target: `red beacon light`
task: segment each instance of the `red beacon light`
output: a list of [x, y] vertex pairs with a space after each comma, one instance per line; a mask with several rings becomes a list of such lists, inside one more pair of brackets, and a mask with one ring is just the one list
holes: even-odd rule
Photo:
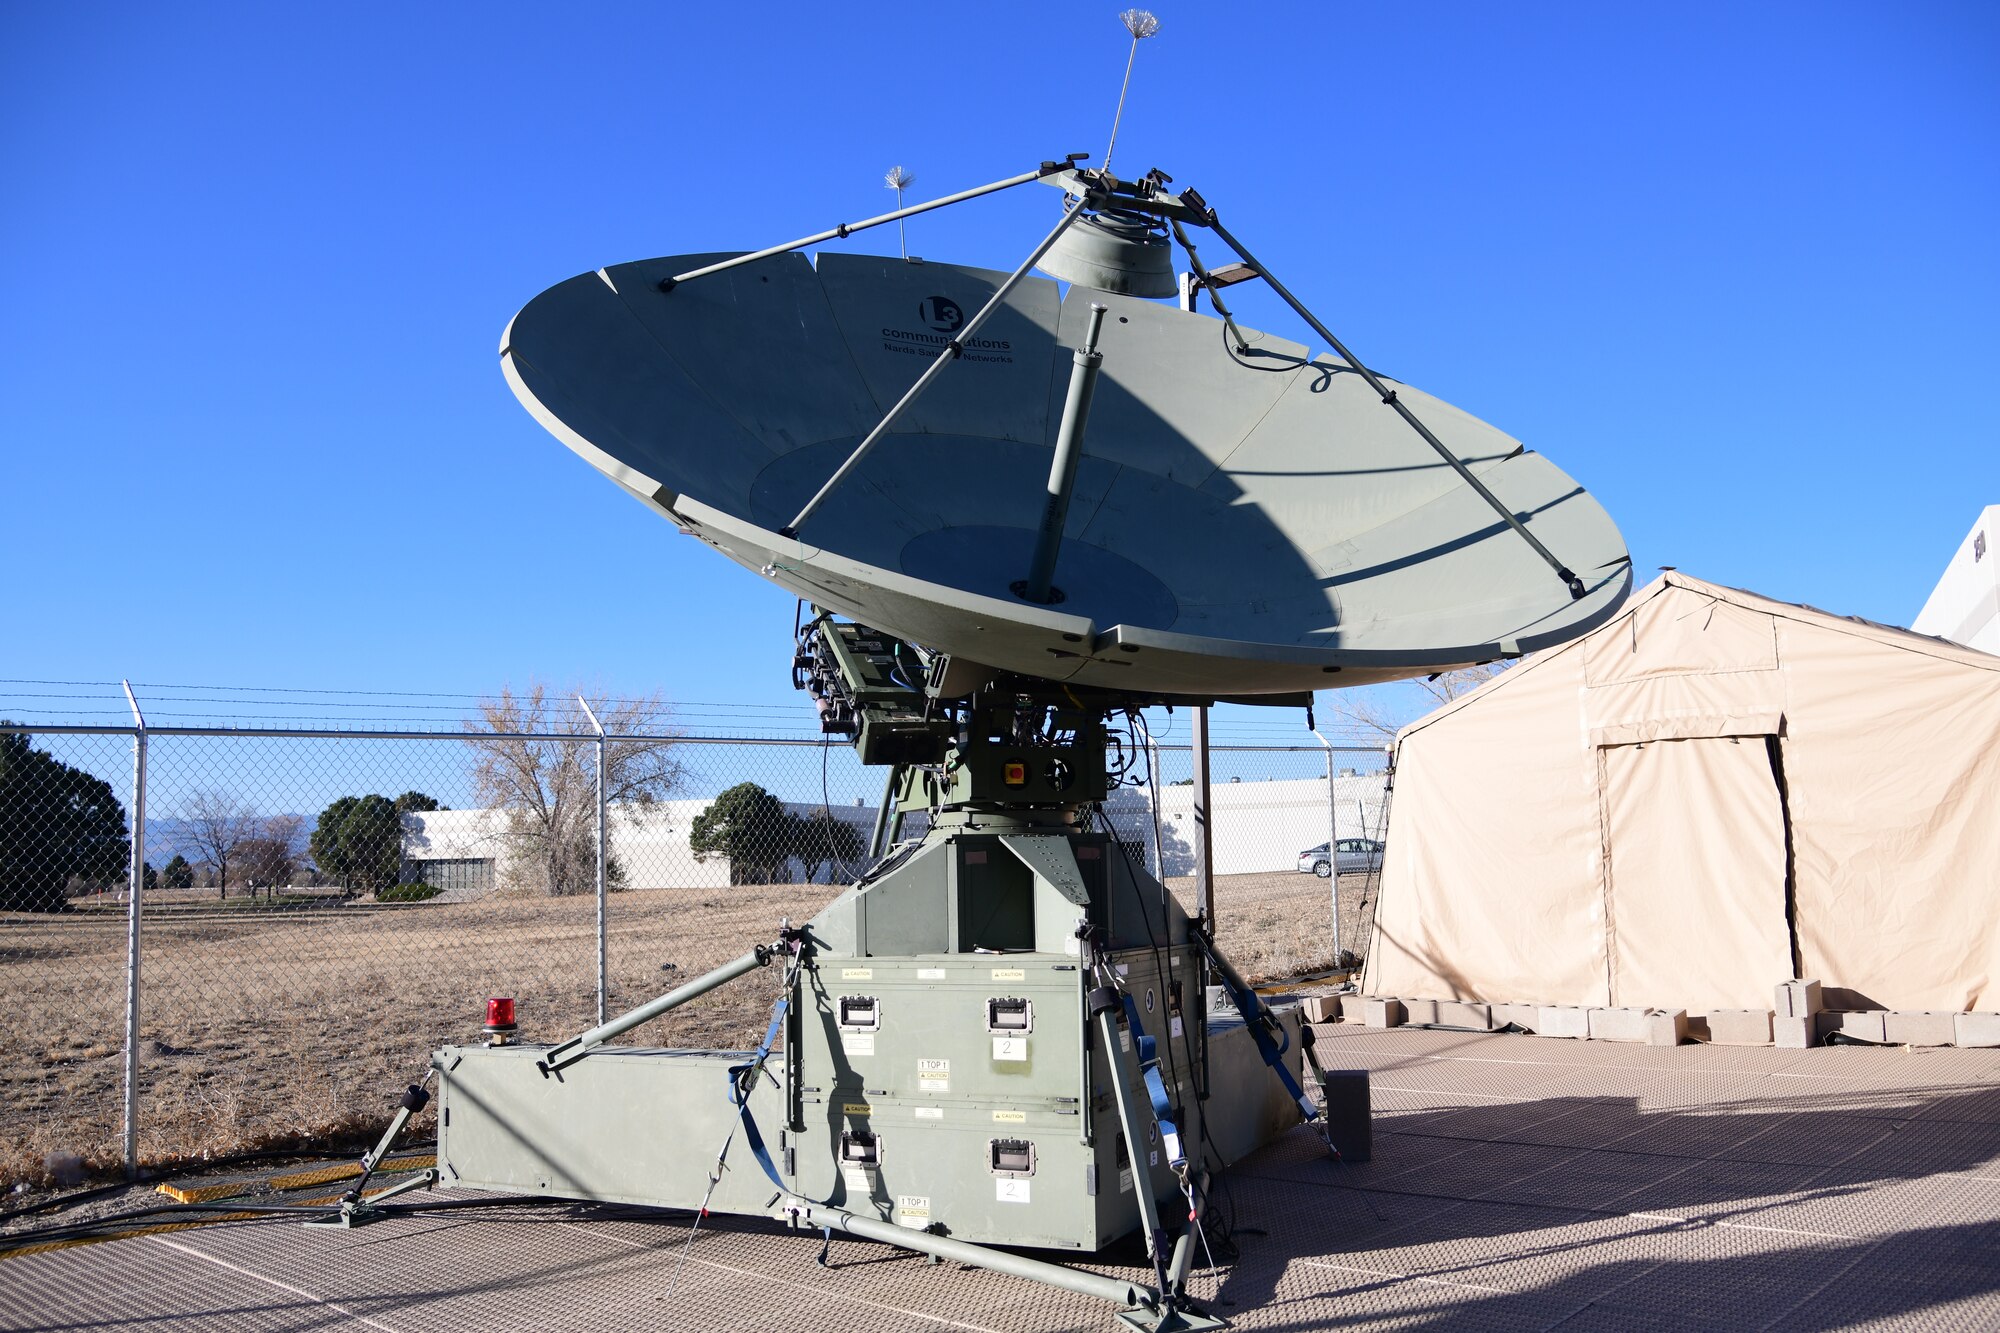
[[509, 1044], [516, 1030], [515, 1000], [510, 997], [492, 997], [486, 1001], [485, 1029], [489, 1045], [496, 1046]]

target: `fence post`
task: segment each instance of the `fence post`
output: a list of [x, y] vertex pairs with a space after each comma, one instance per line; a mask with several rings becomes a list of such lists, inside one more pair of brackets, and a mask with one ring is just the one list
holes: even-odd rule
[[1311, 732], [1325, 749], [1325, 754], [1328, 806], [1328, 837], [1327, 841], [1332, 921], [1332, 952], [1337, 967], [1341, 951], [1341, 933], [1339, 889], [1340, 876], [1338, 862], [1334, 751], [1329, 741], [1314, 727]]
[[146, 861], [145, 842], [148, 740], [143, 715], [128, 681], [121, 682], [133, 716], [133, 775], [130, 852], [128, 870], [127, 973], [122, 1163], [128, 1180], [138, 1178], [137, 1132], [138, 1071], [140, 1031], [142, 908]]
[[596, 1010], [598, 1027], [606, 1023], [608, 1015], [607, 1000], [608, 995], [607, 898], [606, 779], [605, 770], [606, 744], [604, 728], [587, 701], [580, 693], [576, 698], [596, 733], [595, 750], [596, 940]]

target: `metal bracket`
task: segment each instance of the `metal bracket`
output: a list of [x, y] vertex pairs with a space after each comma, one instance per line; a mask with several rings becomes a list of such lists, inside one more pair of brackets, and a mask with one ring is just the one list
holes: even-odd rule
[[421, 1188], [434, 1186], [439, 1181], [439, 1170], [433, 1167], [367, 1198], [361, 1198], [351, 1195], [340, 1200], [338, 1216], [324, 1220], [308, 1221], [302, 1225], [311, 1228], [352, 1229], [383, 1220], [393, 1215], [378, 1206], [383, 1202], [397, 1195]]
[[1139, 1307], [1118, 1311], [1113, 1317], [1126, 1327], [1148, 1333], [1196, 1333], [1200, 1331], [1225, 1329], [1230, 1327], [1226, 1321], [1185, 1306], [1178, 1306], [1167, 1311]]
[[1000, 840], [1009, 851], [1066, 900], [1079, 907], [1089, 907], [1089, 895], [1069, 839], [1065, 837], [1040, 835], [1002, 834]]
[[1114, 1316], [1122, 1325], [1145, 1333], [1194, 1333], [1198, 1331], [1226, 1329], [1231, 1326], [1225, 1321], [1185, 1306], [1178, 1306], [1168, 1312], [1141, 1307], [1118, 1311]]

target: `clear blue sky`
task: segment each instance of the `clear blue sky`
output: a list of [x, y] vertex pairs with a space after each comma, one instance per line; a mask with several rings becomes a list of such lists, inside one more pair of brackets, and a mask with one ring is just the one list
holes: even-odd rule
[[[884, 209], [883, 170], [904, 163], [924, 197], [1010, 174], [1068, 150], [1102, 152], [1127, 46], [1109, 3], [1045, 5], [8, 5], [0, 14], [0, 472], [8, 594], [0, 677], [476, 693], [537, 677], [691, 701], [801, 709], [786, 680], [791, 600], [649, 516], [538, 428], [502, 385], [495, 348], [506, 319], [544, 286], [609, 261], [763, 245]], [[1548, 454], [1600, 496], [1626, 534], [1643, 582], [1658, 564], [1841, 612], [1907, 624], [1980, 507], [2000, 498], [2000, 7], [1984, 4], [1194, 6], [1161, 0], [1162, 34], [1143, 46], [1116, 161], [1194, 184], [1368, 362], [1468, 408]], [[911, 224], [914, 253], [1008, 268], [1047, 224], [1049, 192], [1033, 187]], [[1251, 291], [1246, 321], [1295, 332]], [[880, 252], [896, 241], [879, 231], [849, 244]]]

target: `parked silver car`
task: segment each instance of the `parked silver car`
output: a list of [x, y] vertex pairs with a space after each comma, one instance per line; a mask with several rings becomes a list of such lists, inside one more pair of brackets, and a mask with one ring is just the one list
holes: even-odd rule
[[1299, 873], [1312, 873], [1322, 878], [1332, 875], [1336, 859], [1340, 874], [1361, 873], [1380, 869], [1384, 850], [1383, 842], [1362, 838], [1344, 838], [1331, 845], [1335, 848], [1334, 857], [1329, 858], [1329, 844], [1323, 843], [1299, 854], [1297, 868]]

